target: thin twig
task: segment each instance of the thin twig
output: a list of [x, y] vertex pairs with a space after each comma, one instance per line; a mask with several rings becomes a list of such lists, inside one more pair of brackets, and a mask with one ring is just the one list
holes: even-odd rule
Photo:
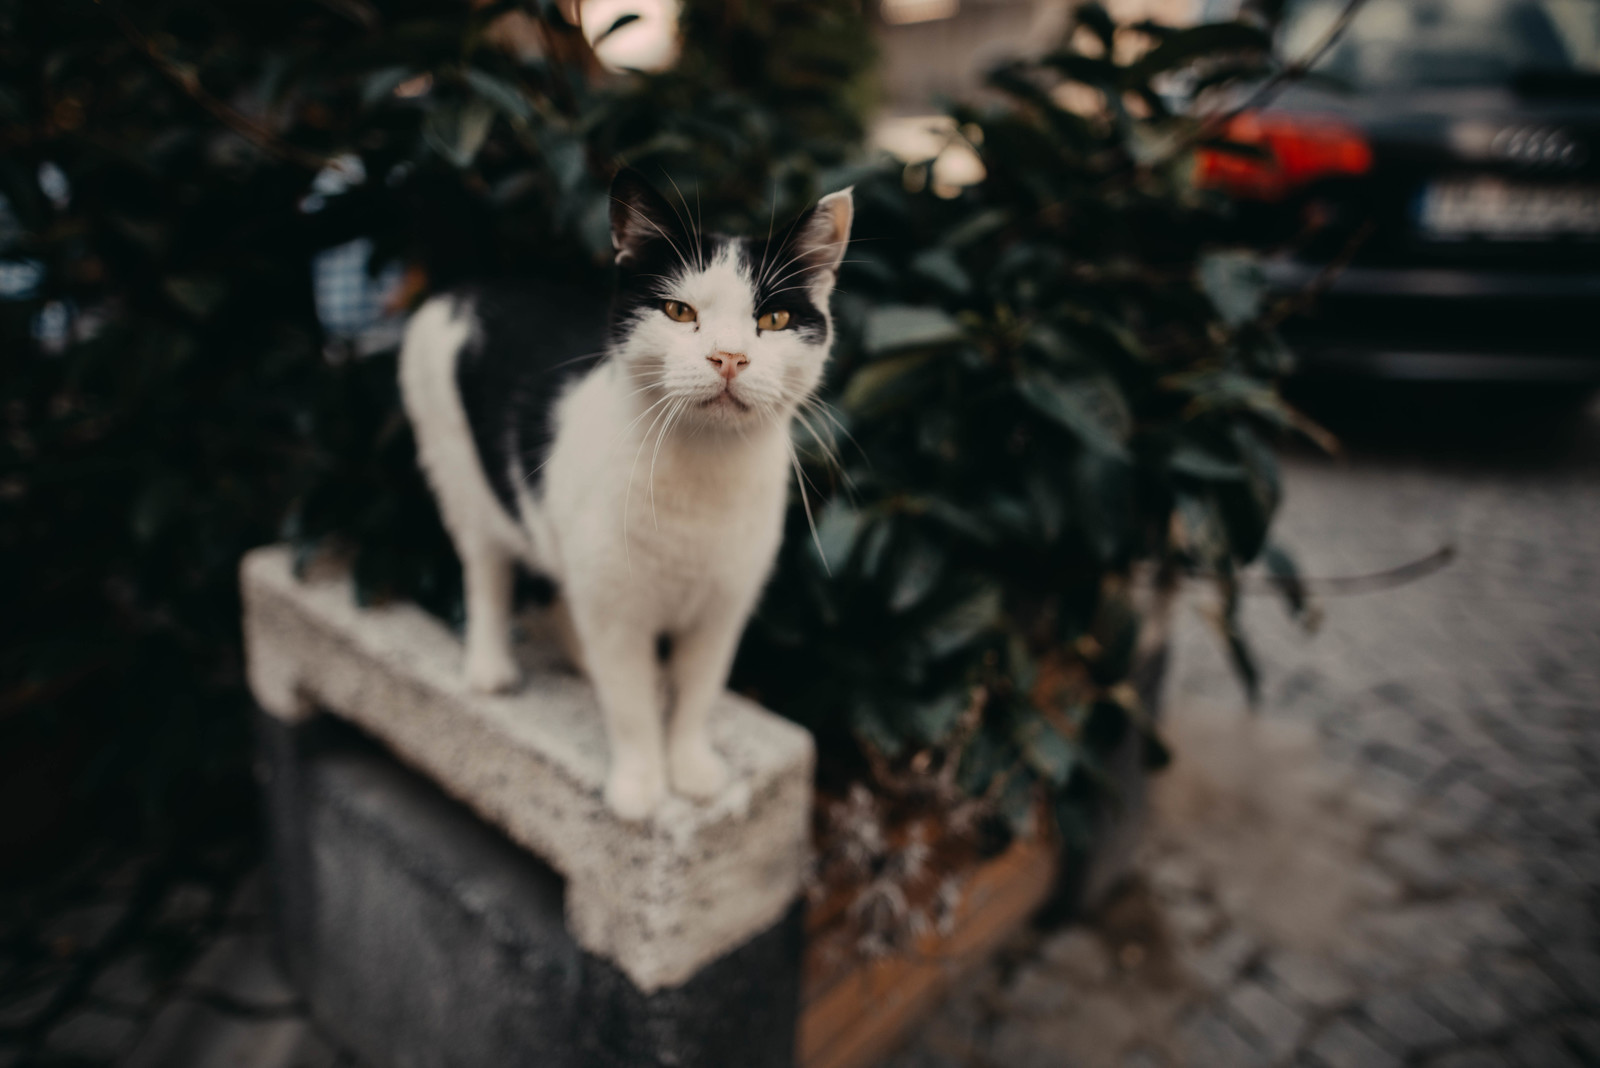
[[[1264, 575], [1242, 576], [1248, 584], [1243, 585], [1240, 592], [1255, 595], [1279, 591], [1286, 585], [1292, 583], [1307, 591], [1325, 595], [1343, 596], [1390, 590], [1410, 584], [1444, 569], [1456, 559], [1457, 551], [1453, 545], [1446, 544], [1424, 556], [1388, 569], [1363, 574], [1290, 579], [1283, 577]], [[1220, 577], [1210, 573], [1194, 571], [1189, 573], [1192, 577], [1203, 578]]]
[[1327, 262], [1314, 278], [1299, 291], [1282, 297], [1260, 320], [1259, 325], [1266, 329], [1274, 329], [1291, 315], [1306, 310], [1327, 291], [1350, 264], [1358, 252], [1375, 231], [1376, 223], [1368, 218], [1350, 237], [1337, 255]]
[[1318, 44], [1299, 59], [1280, 69], [1259, 86], [1240, 104], [1206, 121], [1213, 131], [1245, 112], [1264, 105], [1280, 92], [1288, 82], [1302, 78], [1330, 51], [1347, 30], [1354, 17], [1364, 5], [1367, 0], [1348, 0], [1345, 6]]
[[212, 95], [206, 90], [193, 70], [178, 65], [120, 11], [108, 6], [104, 9], [133, 45], [145, 53], [162, 73], [187, 95], [226, 127], [270, 156], [314, 170], [320, 170], [330, 162], [327, 158], [294, 145], [284, 140], [262, 123], [240, 112]]

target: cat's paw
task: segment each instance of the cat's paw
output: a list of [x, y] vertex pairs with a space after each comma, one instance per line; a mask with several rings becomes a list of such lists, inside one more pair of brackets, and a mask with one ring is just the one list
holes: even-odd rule
[[709, 799], [719, 794], [726, 785], [730, 777], [728, 765], [711, 747], [707, 741], [696, 744], [682, 745], [673, 748], [669, 755], [669, 770], [674, 793], [698, 800]]
[[506, 692], [516, 687], [520, 679], [520, 671], [508, 651], [499, 649], [469, 649], [465, 659], [464, 673], [468, 686], [477, 692], [490, 694]]
[[630, 763], [614, 763], [607, 780], [605, 798], [608, 806], [616, 816], [628, 822], [637, 822], [645, 819], [656, 809], [666, 794], [666, 783], [659, 767], [650, 768]]

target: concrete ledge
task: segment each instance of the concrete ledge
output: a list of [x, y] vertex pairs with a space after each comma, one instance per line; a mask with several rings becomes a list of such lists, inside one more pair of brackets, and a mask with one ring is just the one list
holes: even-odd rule
[[461, 678], [461, 643], [437, 620], [411, 604], [357, 608], [349, 580], [341, 574], [300, 582], [293, 573], [289, 549], [274, 547], [248, 553], [241, 566], [249, 679], [260, 706], [287, 725], [304, 720], [320, 707], [355, 724], [566, 878], [566, 925], [580, 948], [613, 962], [643, 994], [685, 983], [702, 967], [782, 920], [798, 896], [809, 840], [813, 747], [806, 731], [732, 694], [724, 695], [712, 715], [713, 742], [735, 772], [723, 794], [703, 805], [673, 796], [643, 824], [627, 824], [613, 817], [601, 799], [608, 754], [599, 710], [588, 682], [562, 670], [550, 643], [530, 640], [517, 650], [528, 681], [517, 694], [490, 697], [469, 692]]
[[[645, 995], [617, 966], [578, 947], [562, 918], [568, 886], [558, 874], [339, 718], [325, 715], [294, 725], [259, 715], [257, 773], [263, 788], [274, 920], [285, 969], [322, 1031], [368, 1064], [396, 1068], [715, 1068], [792, 1068], [802, 945], [801, 909], [798, 901], [772, 926], [705, 966], [683, 985]], [[222, 1063], [157, 1059], [150, 1064]]]

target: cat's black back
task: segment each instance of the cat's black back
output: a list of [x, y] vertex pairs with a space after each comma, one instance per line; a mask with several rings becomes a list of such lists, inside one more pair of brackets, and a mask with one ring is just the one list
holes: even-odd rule
[[497, 499], [511, 517], [519, 516], [518, 484], [534, 490], [555, 434], [552, 405], [570, 380], [586, 372], [603, 357], [608, 302], [587, 289], [533, 281], [497, 281], [464, 285], [452, 291], [457, 316], [465, 316], [474, 326], [456, 361], [456, 383], [481, 466]]

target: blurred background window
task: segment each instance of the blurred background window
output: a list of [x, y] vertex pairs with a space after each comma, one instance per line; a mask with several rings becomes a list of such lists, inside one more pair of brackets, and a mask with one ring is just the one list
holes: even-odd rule
[[[1317, 70], [1354, 88], [1419, 88], [1503, 85], [1528, 74], [1592, 74], [1600, 70], [1600, 2], [1581, 0], [1369, 0]], [[1344, 0], [1306, 0], [1290, 8], [1283, 32], [1283, 55], [1305, 55], [1317, 46], [1346, 6]]]

